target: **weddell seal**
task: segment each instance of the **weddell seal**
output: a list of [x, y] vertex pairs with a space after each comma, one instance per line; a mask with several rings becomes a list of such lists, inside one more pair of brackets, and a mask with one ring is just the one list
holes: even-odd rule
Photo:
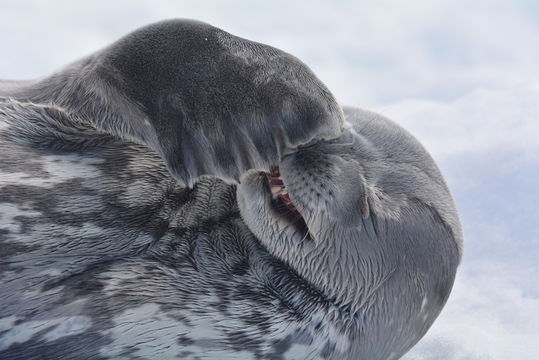
[[275, 48], [239, 38], [204, 23], [176, 19], [147, 26], [48, 77], [30, 82], [0, 82], [0, 359], [398, 359], [422, 337], [438, 315], [449, 295], [462, 252], [462, 235], [454, 204], [438, 168], [419, 143], [396, 124], [372, 112], [340, 107], [330, 92], [301, 61]]

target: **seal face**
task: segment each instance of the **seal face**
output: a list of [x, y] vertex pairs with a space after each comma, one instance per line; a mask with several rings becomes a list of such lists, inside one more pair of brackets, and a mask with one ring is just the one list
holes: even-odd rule
[[[462, 237], [458, 219], [445, 183], [431, 158], [413, 137], [390, 121], [376, 114], [348, 107], [344, 113], [352, 126], [338, 138], [312, 144], [284, 157], [280, 164], [278, 178], [270, 174], [269, 185], [266, 175], [255, 171], [248, 174], [238, 187], [238, 203], [244, 221], [270, 253], [283, 261], [327, 297], [337, 308], [333, 314], [342, 331], [349, 336], [348, 352], [355, 354], [349, 358], [383, 359], [400, 357], [427, 331], [447, 300], [461, 255]], [[334, 358], [347, 358], [345, 352]]]
[[83, 358], [286, 359], [397, 359], [423, 336], [447, 300], [461, 255], [462, 234], [451, 196], [435, 164], [418, 142], [396, 125], [378, 115], [350, 108], [341, 109], [325, 86], [299, 60], [279, 50], [236, 37], [206, 24], [179, 19], [150, 25], [47, 78], [30, 83], [0, 82], [0, 335], [0, 359]]

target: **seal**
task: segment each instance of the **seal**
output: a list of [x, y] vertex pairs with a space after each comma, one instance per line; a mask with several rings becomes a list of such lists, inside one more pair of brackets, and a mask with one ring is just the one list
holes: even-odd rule
[[281, 50], [239, 38], [204, 23], [185, 20], [172, 20], [149, 25], [41, 80], [0, 83], [0, 359], [82, 358], [187, 359], [398, 359], [423, 336], [443, 307], [449, 295], [462, 252], [462, 236], [457, 213], [446, 184], [431, 157], [415, 139], [396, 124], [376, 114], [353, 108], [341, 108], [331, 93], [302, 62]]

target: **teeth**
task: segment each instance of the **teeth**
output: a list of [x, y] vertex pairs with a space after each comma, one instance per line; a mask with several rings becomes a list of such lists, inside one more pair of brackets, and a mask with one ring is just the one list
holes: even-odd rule
[[279, 197], [287, 204], [293, 204], [289, 196], [287, 191], [285, 189], [282, 177], [279, 172], [277, 168], [273, 168], [268, 174], [268, 179], [273, 199]]
[[284, 184], [282, 180], [283, 179], [277, 178], [272, 178], [271, 177], [270, 182], [272, 186], [275, 185], [284, 186]]
[[283, 188], [282, 186], [278, 186], [272, 185], [271, 187], [271, 191], [274, 199], [280, 195], [283, 190]]
[[267, 185], [269, 185], [273, 200], [279, 199], [287, 210], [283, 215], [288, 218], [295, 223], [303, 224], [303, 227], [307, 229], [308, 233], [305, 235], [304, 239], [309, 236], [312, 240], [314, 237], [310, 231], [305, 223], [305, 221], [298, 210], [290, 197], [288, 192], [285, 188], [283, 180], [278, 167], [272, 167], [268, 173], [266, 173]]

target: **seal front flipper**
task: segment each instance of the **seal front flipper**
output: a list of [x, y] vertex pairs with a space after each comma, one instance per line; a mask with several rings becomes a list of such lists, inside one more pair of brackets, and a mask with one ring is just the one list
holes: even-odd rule
[[329, 91], [304, 64], [292, 56], [275, 48], [243, 39], [204, 23], [186, 20], [173, 20], [157, 23], [137, 30], [97, 53], [44, 80], [28, 92], [32, 98], [59, 106], [92, 122], [97, 128], [118, 136], [147, 144], [161, 155], [172, 175], [189, 187], [202, 175], [213, 175], [235, 183], [246, 170], [255, 169], [268, 170], [270, 166], [278, 163], [283, 153], [293, 151], [297, 146], [322, 138], [334, 138], [340, 134], [343, 124], [342, 111]]

